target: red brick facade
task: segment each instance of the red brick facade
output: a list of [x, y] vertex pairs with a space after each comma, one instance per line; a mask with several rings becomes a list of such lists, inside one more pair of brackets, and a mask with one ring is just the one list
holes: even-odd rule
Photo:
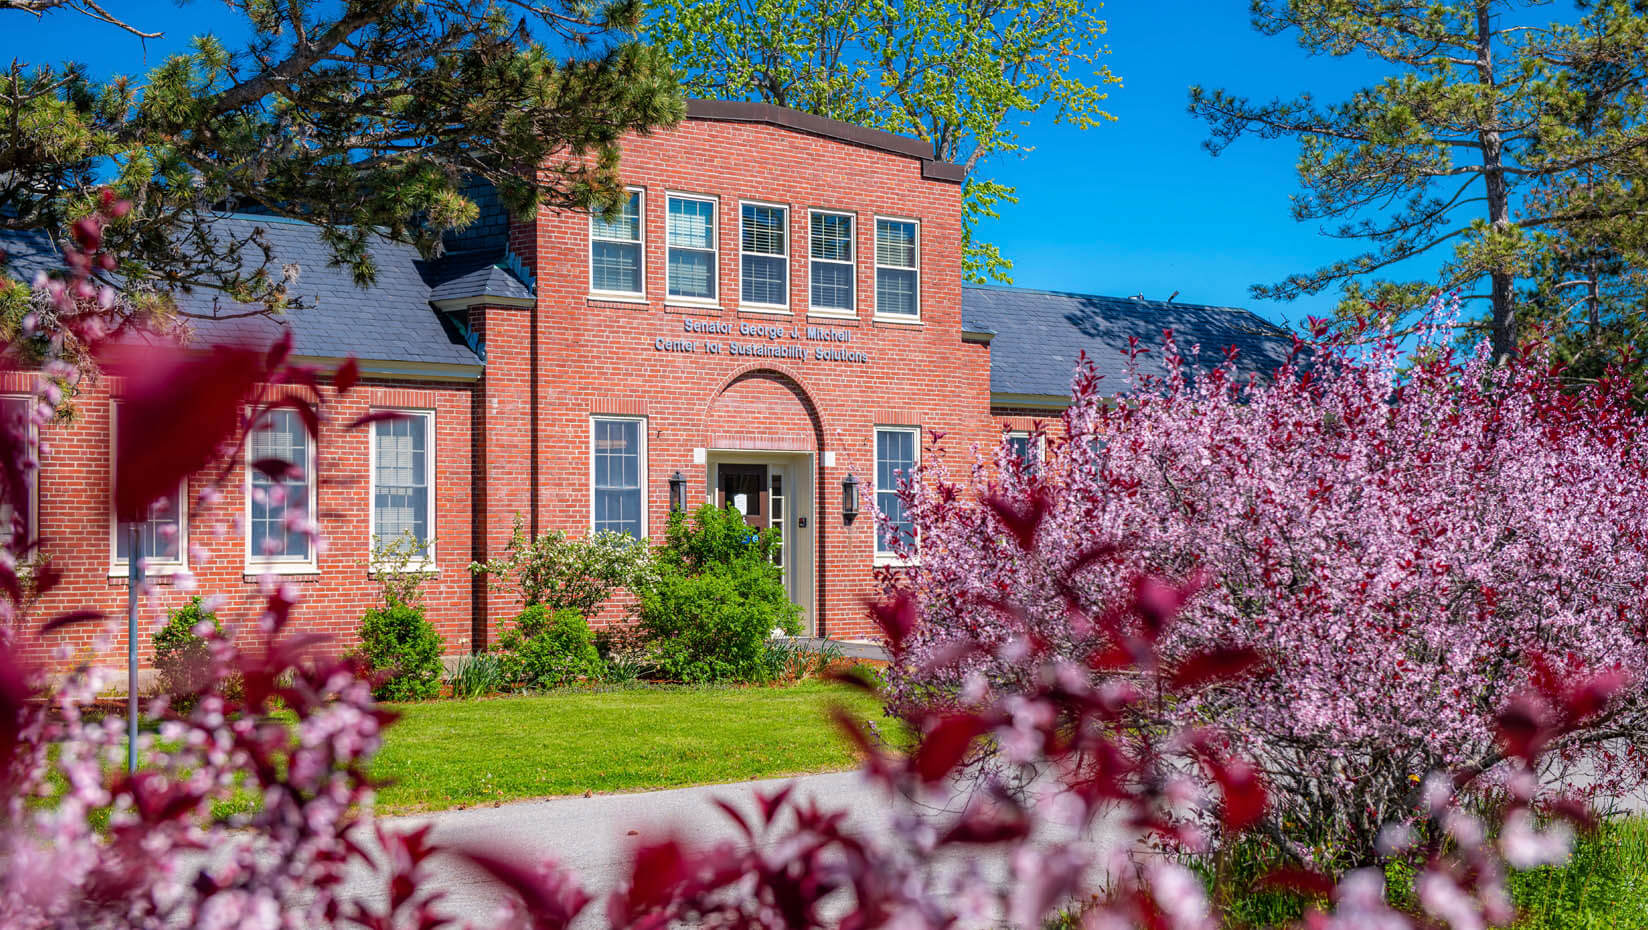
[[[670, 475], [685, 475], [691, 503], [715, 498], [718, 465], [765, 462], [789, 477], [785, 534], [792, 538], [793, 595], [809, 609], [810, 632], [846, 639], [874, 635], [863, 605], [875, 588], [875, 438], [878, 425], [941, 431], [952, 451], [997, 442], [1003, 428], [1028, 426], [1029, 411], [991, 411], [989, 347], [983, 339], [964, 337], [961, 309], [961, 193], [956, 171], [893, 148], [774, 123], [691, 117], [678, 127], [626, 140], [621, 167], [624, 182], [643, 192], [644, 298], [626, 301], [591, 296], [589, 215], [549, 211], [509, 229], [510, 246], [532, 276], [536, 300], [482, 302], [466, 308], [468, 325], [485, 348], [484, 376], [476, 380], [393, 381], [372, 377], [336, 404], [318, 442], [318, 518], [329, 544], [314, 573], [282, 577], [303, 587], [302, 623], [352, 645], [360, 614], [378, 597], [367, 563], [370, 436], [337, 427], [375, 406], [435, 410], [437, 573], [427, 588], [429, 611], [452, 654], [483, 644], [519, 604], [470, 576], [468, 563], [501, 553], [517, 516], [533, 531], [589, 532], [592, 524], [592, 416], [643, 420], [645, 525], [655, 537], [668, 519]], [[40, 479], [39, 530], [67, 580], [41, 610], [94, 607], [122, 616], [125, 578], [111, 576], [109, 502], [109, 402], [120, 386], [105, 382], [75, 398], [75, 421], [41, 429], [50, 451]], [[189, 541], [211, 550], [209, 561], [191, 565], [199, 593], [227, 595], [226, 620], [255, 623], [261, 580], [246, 565], [244, 531], [232, 520], [246, 508], [242, 489], [235, 488], [210, 512], [189, 515]], [[666, 204], [671, 193], [713, 198], [717, 207], [717, 302], [697, 305], [667, 298]], [[758, 312], [740, 306], [740, 204], [747, 200], [788, 208], [788, 310]], [[809, 306], [809, 210], [853, 216], [855, 312], [820, 314]], [[919, 223], [919, 321], [876, 317], [876, 217]], [[144, 629], [188, 595], [162, 577]], [[859, 480], [862, 514], [850, 523], [841, 514], [842, 480], [850, 473]], [[67, 636], [77, 649], [102, 630], [83, 627]], [[778, 347], [777, 358], [743, 353], [750, 345]], [[826, 328], [831, 338], [809, 338], [808, 327]], [[123, 623], [115, 623], [115, 644], [123, 647]]]

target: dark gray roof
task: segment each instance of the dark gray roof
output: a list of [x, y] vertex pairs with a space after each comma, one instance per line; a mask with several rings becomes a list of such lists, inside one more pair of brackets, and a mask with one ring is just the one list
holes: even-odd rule
[[1104, 379], [1100, 384], [1107, 396], [1127, 389], [1125, 373], [1130, 336], [1149, 352], [1140, 362], [1146, 372], [1160, 372], [1164, 331], [1171, 330], [1179, 349], [1188, 357], [1192, 346], [1201, 346], [1193, 365], [1202, 370], [1224, 361], [1226, 347], [1237, 348], [1236, 366], [1242, 373], [1270, 371], [1287, 361], [1294, 348], [1293, 337], [1287, 331], [1244, 309], [1129, 299], [1016, 288], [966, 286], [961, 294], [964, 330], [995, 333], [990, 343], [992, 394], [1067, 397], [1078, 356], [1084, 350]]
[[[272, 250], [275, 274], [281, 264], [298, 264], [298, 278], [288, 289], [294, 305], [281, 316], [192, 321], [193, 328], [205, 339], [266, 346], [288, 327], [293, 333], [295, 354], [327, 358], [352, 356], [367, 360], [476, 366], [481, 361], [452, 321], [431, 307], [431, 300], [480, 295], [530, 297], [531, 293], [514, 275], [499, 265], [502, 250], [454, 255], [451, 260], [422, 261], [414, 246], [376, 237], [369, 246], [375, 260], [376, 278], [370, 287], [358, 287], [349, 268], [335, 264], [317, 226], [275, 217], [231, 214], [214, 221], [225, 236], [243, 237], [260, 227]], [[12, 274], [28, 282], [38, 270], [54, 270], [62, 266], [57, 251], [42, 232], [0, 232], [0, 249]], [[175, 295], [179, 308], [194, 314], [226, 316], [252, 309], [205, 288]], [[261, 250], [249, 246], [248, 260], [261, 261]]]

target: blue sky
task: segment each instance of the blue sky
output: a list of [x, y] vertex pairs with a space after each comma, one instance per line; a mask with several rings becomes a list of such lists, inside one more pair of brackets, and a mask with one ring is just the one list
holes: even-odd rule
[[[1314, 224], [1296, 224], [1289, 215], [1289, 196], [1296, 191], [1293, 142], [1244, 139], [1216, 159], [1203, 149], [1204, 127], [1185, 112], [1188, 87], [1195, 82], [1265, 99], [1310, 88], [1320, 99], [1336, 99], [1379, 74], [1366, 59], [1310, 58], [1287, 37], [1265, 38], [1250, 28], [1245, 0], [1168, 0], [1110, 4], [1103, 11], [1110, 24], [1110, 68], [1124, 79], [1106, 106], [1119, 119], [1082, 132], [1037, 119], [1023, 132], [1034, 153], [985, 164], [985, 172], [1018, 187], [1021, 200], [983, 230], [1015, 264], [1014, 283], [1027, 287], [1165, 298], [1177, 289], [1180, 301], [1247, 306], [1280, 323], [1332, 310], [1332, 294], [1286, 303], [1257, 303], [1248, 296], [1249, 284], [1272, 281], [1349, 254], [1351, 245], [1322, 237]], [[144, 41], [66, 13], [35, 21], [19, 13], [6, 13], [0, 39], [0, 62], [82, 60], [97, 74], [141, 74], [205, 29], [233, 37], [235, 21], [220, 3], [198, 0], [179, 9], [166, 2], [105, 4], [137, 25], [171, 30], [164, 39]]]

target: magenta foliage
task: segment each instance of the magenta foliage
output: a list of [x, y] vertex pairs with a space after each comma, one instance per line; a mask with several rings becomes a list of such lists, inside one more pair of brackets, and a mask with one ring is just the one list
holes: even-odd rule
[[[918, 708], [934, 700], [969, 701], [1026, 687], [1026, 670], [1014, 653], [1043, 646], [1107, 679], [1128, 654], [1092, 664], [1087, 657], [1116, 650], [1111, 629], [1081, 619], [1149, 576], [1206, 579], [1161, 644], [1162, 659], [1176, 669], [1162, 713], [1182, 727], [1215, 722], [1234, 748], [1259, 763], [1276, 796], [1270, 832], [1306, 841], [1292, 849], [1306, 861], [1367, 862], [1380, 827], [1410, 810], [1415, 781], [1437, 770], [1494, 769], [1502, 757], [1493, 719], [1535, 676], [1534, 655], [1548, 656], [1558, 677], [1585, 669], [1629, 672], [1606, 709], [1551, 743], [1547, 768], [1583, 763], [1599, 788], [1615, 792], [1641, 784], [1648, 736], [1643, 669], [1648, 667], [1648, 438], [1623, 378], [1571, 392], [1536, 352], [1492, 368], [1483, 353], [1457, 354], [1437, 327], [1405, 355], [1388, 339], [1367, 351], [1328, 341], [1299, 346], [1298, 361], [1265, 380], [1239, 380], [1231, 360], [1195, 378], [1168, 334], [1165, 377], [1136, 376], [1126, 393], [1107, 404], [1091, 365], [1076, 372], [1073, 404], [1036, 469], [1022, 468], [1003, 450], [994, 469], [980, 463], [958, 484], [941, 450], [931, 452], [905, 495], [921, 546], [908, 580], [924, 609], [891, 675], [895, 701]], [[1202, 680], [1209, 650], [1231, 650], [1220, 660], [1263, 671], [1209, 688]], [[963, 663], [933, 665], [933, 659], [975, 642], [992, 647]]]

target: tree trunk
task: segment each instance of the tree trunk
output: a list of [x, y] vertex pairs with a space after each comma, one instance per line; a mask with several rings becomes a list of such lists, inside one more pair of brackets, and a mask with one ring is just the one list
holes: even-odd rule
[[[1490, 0], [1476, 0], [1478, 53], [1477, 70], [1487, 98], [1495, 105], [1488, 114], [1488, 120], [1479, 135], [1483, 153], [1485, 193], [1493, 234], [1509, 231], [1509, 194], [1503, 158], [1503, 141], [1498, 125], [1498, 96], [1493, 68]], [[1514, 279], [1508, 271], [1496, 268], [1490, 270], [1491, 286], [1491, 311], [1490, 334], [1492, 354], [1496, 362], [1504, 361], [1514, 349]]]

